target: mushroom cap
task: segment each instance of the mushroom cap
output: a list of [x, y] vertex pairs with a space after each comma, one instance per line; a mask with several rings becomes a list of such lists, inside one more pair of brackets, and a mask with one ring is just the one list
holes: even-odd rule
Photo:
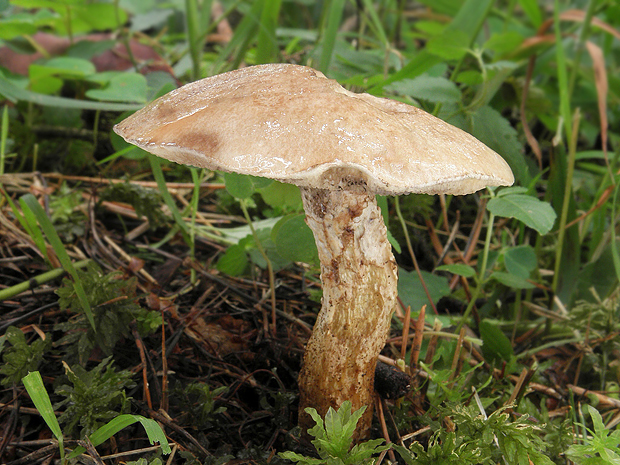
[[193, 82], [164, 95], [115, 126], [114, 130], [127, 141], [159, 156], [178, 163], [211, 169], [265, 177], [306, 187], [355, 189], [382, 194], [428, 193], [469, 194], [487, 186], [510, 185], [515, 181], [510, 167], [499, 155], [469, 134], [413, 106], [392, 100], [351, 92], [312, 68], [288, 64], [269, 64], [244, 68]]

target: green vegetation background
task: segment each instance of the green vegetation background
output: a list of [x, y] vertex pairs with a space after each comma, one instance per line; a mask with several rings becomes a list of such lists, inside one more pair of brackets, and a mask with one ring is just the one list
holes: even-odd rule
[[[0, 101], [4, 101], [0, 143], [3, 225], [0, 248], [9, 259], [9, 222], [32, 238], [32, 263], [20, 272], [8, 269], [0, 297], [6, 313], [0, 342], [3, 386], [22, 393], [21, 379], [45, 360], [58, 364], [49, 376], [61, 375], [60, 359], [66, 364], [64, 384], [46, 384], [64, 415], [59, 417], [66, 437], [85, 438], [115, 416], [133, 410], [125, 393], [138, 382], [103, 356], [115, 356], [119, 341], [139, 333], [147, 342], [161, 331], [161, 313], [145, 304], [145, 295], [134, 278], [119, 280], [113, 269], [78, 260], [73, 248], [84, 239], [87, 217], [83, 204], [84, 185], [68, 180], [48, 194], [40, 189], [18, 190], [19, 178], [36, 172], [155, 180], [156, 191], [126, 182], [102, 190], [98, 199], [130, 203], [139, 218], [147, 218], [155, 247], [165, 249], [174, 237], [181, 239], [183, 254], [205, 262], [201, 240], [218, 244], [208, 261], [224, 276], [266, 280], [273, 291], [279, 270], [301, 269], [317, 278], [316, 256], [295, 188], [263, 180], [171, 166], [125, 144], [110, 131], [114, 122], [182, 83], [252, 64], [288, 62], [313, 66], [352, 90], [393, 98], [417, 106], [473, 134], [505, 158], [515, 173], [516, 186], [444, 202], [420, 196], [381, 200], [401, 269], [400, 296], [415, 317], [423, 304], [431, 305], [411, 262], [415, 249], [433, 305], [446, 296], [459, 302], [458, 313], [436, 315], [427, 310], [427, 324], [454, 334], [465, 324], [473, 328], [486, 364], [452, 370], [457, 348], [454, 338], [441, 339], [431, 365], [424, 366], [429, 378], [423, 392], [431, 407], [420, 413], [411, 397], [393, 407], [401, 436], [429, 423], [435, 432], [399, 452], [406, 463], [500, 463], [567, 463], [618, 463], [617, 404], [620, 380], [618, 305], [620, 264], [616, 235], [620, 117], [620, 4], [611, 0], [525, 0], [349, 1], [342, 0], [172, 1], [0, 0], [0, 46], [8, 55], [0, 55]], [[187, 386], [186, 399], [204, 406], [188, 429], [206, 429], [204, 445], [222, 464], [234, 458], [278, 463], [264, 440], [251, 452], [212, 446], [208, 432], [225, 419], [224, 387], [204, 383]], [[69, 276], [57, 290], [56, 306], [74, 317], [50, 324], [47, 338], [17, 329], [21, 291], [57, 280], [65, 272]], [[468, 257], [453, 255], [438, 268], [429, 230], [439, 232], [444, 244], [453, 225], [457, 244], [464, 251], [477, 219], [482, 230]], [[556, 407], [568, 407], [563, 417], [549, 416], [547, 399], [543, 395], [524, 396], [507, 380], [526, 371], [529, 381], [559, 392]], [[134, 42], [144, 45], [149, 53], [124, 56], [129, 66], [115, 62], [103, 68], [93, 59], [107, 52], [127, 51]], [[227, 228], [199, 223], [201, 208], [225, 216], [240, 227]], [[170, 194], [166, 181], [190, 182], [185, 205]], [[273, 394], [266, 404], [294, 409], [294, 395], [286, 400]], [[475, 386], [489, 415], [486, 421], [470, 395]], [[224, 185], [226, 189], [201, 197], [200, 185]], [[145, 259], [145, 270], [159, 265], [134, 247], [132, 253]], [[200, 271], [186, 267], [187, 284], [196, 283]], [[603, 395], [582, 398], [575, 385]], [[79, 411], [80, 423], [65, 414], [70, 407]], [[46, 50], [53, 39], [64, 44], [56, 52]], [[189, 463], [201, 455], [196, 450], [183, 456]], [[92, 392], [100, 393], [98, 409], [92, 408]], [[530, 415], [537, 425], [522, 423], [521, 416]], [[402, 334], [402, 321], [395, 321], [394, 334]], [[445, 418], [458, 425], [456, 437]], [[501, 368], [502, 376], [492, 376], [492, 367]], [[467, 400], [472, 409], [454, 407]], [[278, 426], [292, 431], [293, 423]]]

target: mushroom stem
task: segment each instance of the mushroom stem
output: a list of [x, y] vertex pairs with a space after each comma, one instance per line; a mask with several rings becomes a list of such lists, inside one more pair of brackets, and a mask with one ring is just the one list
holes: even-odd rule
[[330, 407], [337, 408], [346, 400], [351, 401], [353, 411], [365, 406], [366, 410], [358, 425], [354, 441], [362, 439], [369, 434], [372, 417], [374, 377], [377, 358], [385, 344], [397, 296], [397, 267], [387, 237], [387, 230], [374, 195], [357, 191], [301, 188], [308, 226], [313, 230], [321, 265], [321, 278], [323, 290], [322, 306], [306, 349], [303, 367], [299, 377], [300, 399], [300, 425], [304, 432], [315, 424], [304, 409], [313, 406], [323, 417]]

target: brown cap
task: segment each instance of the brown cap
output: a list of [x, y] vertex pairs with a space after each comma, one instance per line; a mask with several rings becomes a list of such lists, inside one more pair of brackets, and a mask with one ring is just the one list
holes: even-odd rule
[[154, 154], [175, 162], [194, 166], [271, 178], [305, 187], [334, 188], [358, 188], [382, 194], [428, 193], [469, 194], [487, 186], [510, 185], [515, 181], [508, 165], [500, 156], [469, 134], [413, 106], [387, 99], [350, 92], [312, 68], [287, 64], [269, 64], [240, 69], [188, 84], [158, 99], [115, 126], [114, 130], [126, 140]]

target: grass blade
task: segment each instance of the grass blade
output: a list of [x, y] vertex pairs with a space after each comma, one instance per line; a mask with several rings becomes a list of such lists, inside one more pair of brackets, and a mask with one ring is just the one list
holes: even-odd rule
[[[466, 33], [469, 40], [469, 46], [472, 45], [484, 23], [493, 4], [493, 0], [466, 0], [452, 21], [446, 26], [445, 30], [447, 33], [457, 30]], [[391, 75], [390, 77], [371, 88], [368, 92], [372, 94], [377, 94], [382, 88], [391, 83], [407, 78], [411, 79], [422, 74], [432, 67], [443, 61], [442, 58], [431, 54], [427, 50], [423, 49], [417, 54], [399, 71]]]
[[95, 323], [89, 301], [86, 295], [77, 271], [65, 249], [64, 246], [48, 216], [36, 199], [32, 194], [26, 194], [19, 199], [25, 213], [28, 209], [33, 213], [51, 245], [64, 269], [71, 275], [74, 281], [74, 287], [79, 300], [92, 328], [96, 330]]
[[[161, 428], [154, 420], [143, 417], [139, 415], [124, 414], [116, 417], [101, 427], [88, 438], [94, 446], [98, 446], [110, 438], [123, 429], [139, 421], [145, 430], [151, 444], [158, 442], [164, 454], [169, 454], [171, 450], [164, 432]], [[67, 458], [73, 459], [87, 450], [81, 446], [76, 448]]]
[[24, 385], [36, 408], [58, 441], [61, 459], [64, 464], [64, 456], [63, 435], [56, 417], [48, 394], [46, 390], [39, 372], [35, 371], [30, 373], [22, 379]]
[[560, 24], [560, 9], [559, 0], [555, 0], [554, 7], [554, 23], [556, 47], [557, 76], [558, 82], [558, 91], [560, 98], [559, 113], [564, 125], [564, 130], [568, 141], [572, 140], [571, 113], [569, 95], [569, 85], [566, 58], [563, 43]]
[[260, 18], [264, 0], [260, 0], [253, 3], [251, 9], [245, 15], [235, 29], [234, 35], [223, 51], [219, 53], [219, 55], [213, 66], [214, 72], [221, 72], [221, 68], [227, 61], [230, 57], [233, 57], [229, 65], [231, 69], [237, 69], [245, 57], [248, 48], [252, 40], [255, 36], [257, 28], [260, 23]]
[[45, 260], [49, 261], [45, 241], [41, 232], [37, 225], [36, 219], [30, 209], [24, 205], [21, 199], [19, 201], [22, 208], [22, 213], [20, 213], [11, 198], [5, 192], [5, 196], [8, 201], [13, 213], [24, 229], [30, 236], [34, 242], [41, 255]]
[[[209, 15], [200, 15], [197, 0], [185, 0], [186, 15], [187, 39], [192, 65], [192, 80], [196, 80], [201, 78], [201, 54], [205, 38], [205, 32], [208, 28], [208, 23], [202, 24], [201, 28], [201, 22], [209, 19]], [[211, 0], [203, 2], [201, 9], [211, 12]]]
[[279, 49], [276, 37], [276, 29], [278, 22], [282, 0], [264, 0], [264, 4], [261, 15], [261, 20], [259, 25], [257, 49], [256, 51], [257, 63], [268, 63], [277, 61]]
[[377, 34], [378, 38], [384, 47], [386, 49], [389, 45], [389, 40], [379, 17], [377, 13], [376, 8], [371, 0], [363, 0], [364, 7], [363, 11], [370, 17], [371, 23], [374, 29], [375, 34]]
[[326, 26], [322, 34], [322, 43], [321, 54], [318, 69], [326, 74], [330, 65], [333, 54], [337, 34], [341, 21], [345, 3], [345, 0], [331, 0], [327, 16]]
[[185, 0], [185, 14], [187, 34], [187, 39], [192, 65], [192, 80], [197, 80], [200, 76], [200, 45], [199, 41], [200, 33], [200, 28], [197, 0]]
[[561, 271], [560, 273], [563, 258], [562, 254], [566, 229], [566, 225], [568, 220], [570, 200], [573, 198], [573, 179], [577, 146], [577, 140], [581, 115], [578, 107], [572, 119], [571, 133], [573, 136], [570, 140], [569, 151], [567, 163], [567, 169], [561, 214], [558, 229], [558, 240], [556, 246], [556, 256], [553, 281], [552, 284], [552, 291], [557, 292]]
[[168, 190], [160, 163], [160, 159], [158, 157], [149, 154], [148, 157], [154, 177], [157, 183], [161, 195], [171, 212], [176, 223], [181, 229], [189, 245], [190, 242], [188, 239], [191, 235], [188, 227], [184, 220], [182, 215]]

